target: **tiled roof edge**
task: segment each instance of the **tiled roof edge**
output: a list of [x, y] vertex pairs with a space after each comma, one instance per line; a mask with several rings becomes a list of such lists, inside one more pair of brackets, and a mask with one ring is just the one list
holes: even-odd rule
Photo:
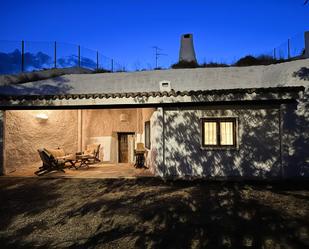
[[40, 100], [73, 99], [94, 99], [101, 98], [99, 99], [108, 98], [125, 98], [152, 97], [161, 97], [166, 96], [166, 97], [189, 96], [193, 96], [215, 94], [221, 94], [250, 93], [248, 94], [257, 93], [276, 93], [297, 92], [304, 91], [305, 87], [303, 86], [287, 86], [283, 87], [278, 87], [256, 88], [244, 88], [226, 89], [204, 90], [178, 91], [173, 90], [169, 92], [154, 91], [150, 92], [137, 92], [115, 93], [104, 93], [82, 94], [71, 94], [49, 95], [0, 95], [0, 100]]

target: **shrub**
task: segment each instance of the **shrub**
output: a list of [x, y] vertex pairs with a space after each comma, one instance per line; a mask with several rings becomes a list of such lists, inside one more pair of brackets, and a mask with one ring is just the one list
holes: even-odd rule
[[234, 65], [237, 66], [248, 66], [259, 65], [259, 63], [258, 59], [252, 56], [249, 55], [239, 59]]
[[208, 62], [210, 63], [204, 63], [199, 65], [199, 67], [204, 68], [208, 68], [223, 67], [228, 67], [230, 66], [224, 63]]
[[246, 66], [263, 65], [267, 65], [279, 63], [287, 61], [288, 60], [280, 59], [274, 59], [273, 57], [266, 55], [261, 55], [257, 57], [251, 56], [252, 55], [248, 55], [246, 56], [241, 58], [233, 65], [236, 66], [240, 66], [238, 67]]
[[171, 67], [174, 69], [189, 68], [195, 68], [199, 67], [198, 63], [194, 61], [189, 61], [191, 62], [185, 61], [179, 61], [179, 62], [172, 65]]
[[95, 74], [98, 73], [110, 73], [111, 71], [112, 70], [108, 70], [103, 68], [99, 68], [94, 70], [91, 72]]

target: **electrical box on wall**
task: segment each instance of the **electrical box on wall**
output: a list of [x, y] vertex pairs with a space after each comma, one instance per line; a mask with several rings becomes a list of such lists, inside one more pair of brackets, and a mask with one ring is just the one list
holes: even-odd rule
[[171, 83], [172, 82], [168, 81], [164, 80], [166, 81], [160, 81], [159, 83], [160, 87], [160, 91], [163, 92], [165, 91], [170, 92], [171, 90]]

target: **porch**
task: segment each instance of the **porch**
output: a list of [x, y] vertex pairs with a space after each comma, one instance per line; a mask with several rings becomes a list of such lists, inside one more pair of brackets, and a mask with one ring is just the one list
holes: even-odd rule
[[[43, 163], [39, 155], [39, 149], [43, 149], [49, 152], [53, 158], [68, 156], [78, 162], [77, 167], [82, 163], [78, 161], [76, 156], [86, 152], [91, 145], [99, 145], [95, 162], [90, 162], [89, 167], [84, 166], [75, 168], [69, 168], [70, 162], [66, 163], [65, 172], [57, 171], [47, 172], [46, 177], [91, 178], [113, 178], [151, 176], [154, 174], [149, 156], [150, 156], [150, 120], [155, 109], [151, 108], [129, 108], [125, 109], [83, 109], [61, 110], [9, 110], [5, 112], [4, 119], [5, 132], [4, 133], [4, 174], [8, 176], [23, 177], [33, 177]], [[142, 143], [145, 159], [145, 168], [134, 168], [136, 162], [135, 153], [136, 147]], [[63, 155], [54, 154], [56, 150], [60, 150]], [[147, 123], [148, 129], [145, 128]]]
[[[76, 169], [73, 167], [68, 167], [68, 166], [64, 168], [65, 173], [60, 171], [53, 171], [46, 174], [41, 177], [62, 178], [129, 178], [148, 177], [152, 177], [153, 175], [149, 169], [143, 168], [135, 168], [133, 164], [129, 163], [120, 163], [116, 164], [108, 163], [97, 163], [95, 164], [90, 164], [89, 167], [80, 167]], [[24, 167], [20, 167], [16, 170], [6, 175], [12, 177], [37, 177], [34, 173], [40, 165], [38, 164], [29, 165]]]

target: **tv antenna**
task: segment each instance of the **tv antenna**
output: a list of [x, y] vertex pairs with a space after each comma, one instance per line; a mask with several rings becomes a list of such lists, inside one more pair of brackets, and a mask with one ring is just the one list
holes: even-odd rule
[[162, 49], [157, 46], [156, 46], [151, 47], [155, 50], [155, 69], [159, 68], [158, 67], [158, 60], [160, 56], [167, 56], [167, 54], [161, 53], [159, 52], [163, 50], [164, 49]]

